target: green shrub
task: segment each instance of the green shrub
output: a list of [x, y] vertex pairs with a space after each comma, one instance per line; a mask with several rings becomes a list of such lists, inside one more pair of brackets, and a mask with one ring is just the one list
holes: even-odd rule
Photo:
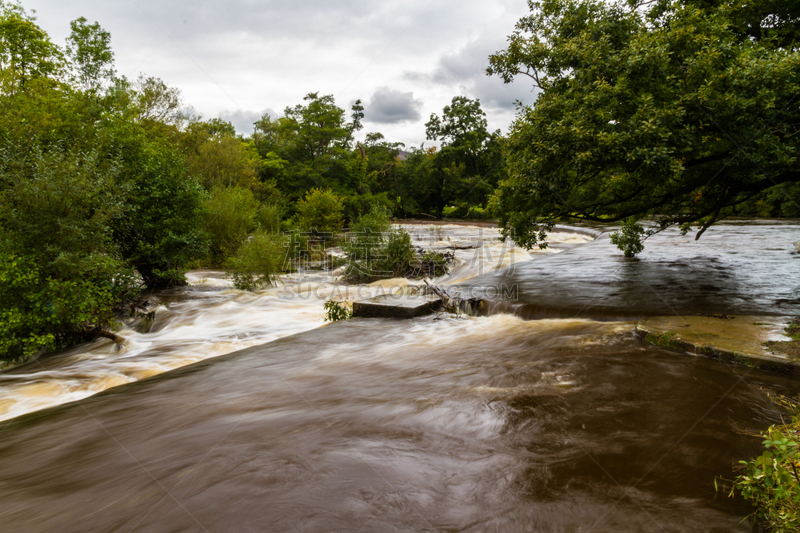
[[390, 215], [383, 207], [375, 205], [370, 211], [359, 218], [352, 226], [343, 245], [344, 250], [350, 260], [357, 261], [366, 261], [369, 265], [376, 259], [385, 241], [385, 236], [390, 230]]
[[401, 228], [396, 228], [381, 234], [380, 238], [376, 237], [368, 243], [348, 243], [349, 249], [358, 246], [358, 250], [348, 257], [348, 263], [344, 271], [344, 278], [351, 283], [360, 282], [369, 282], [379, 279], [386, 279], [412, 273], [411, 264], [414, 258], [414, 250], [411, 244], [411, 236]]
[[282, 219], [284, 212], [283, 208], [277, 204], [265, 203], [258, 208], [257, 219], [257, 225], [267, 232], [276, 233], [282, 231]]
[[428, 227], [428, 232], [430, 235], [432, 241], [443, 241], [446, 236], [446, 232], [443, 225], [439, 224], [433, 224]]
[[309, 191], [304, 198], [297, 202], [297, 211], [296, 220], [299, 227], [304, 231], [311, 232], [318, 236], [337, 232], [343, 227], [344, 221], [344, 200], [329, 189], [325, 190], [314, 188]]
[[188, 175], [181, 154], [163, 138], [147, 140], [141, 132], [135, 139], [121, 139], [116, 148], [122, 161], [120, 178], [115, 186], [124, 191], [123, 215], [114, 219], [114, 237], [124, 260], [135, 266], [150, 289], [185, 284], [184, 269], [187, 263], [207, 253], [207, 241], [199, 225], [204, 192], [201, 186]]
[[488, 211], [480, 206], [471, 206], [466, 214], [465, 218], [475, 220], [484, 220], [490, 217]]
[[453, 205], [445, 206], [442, 211], [443, 218], [465, 219], [482, 220], [489, 218], [488, 210], [479, 205], [475, 206], [471, 206], [465, 202], [460, 202]]
[[449, 270], [449, 265], [453, 260], [452, 256], [449, 257], [438, 251], [426, 251], [422, 256], [420, 260], [421, 265], [419, 275], [427, 277], [438, 277], [447, 274]]
[[325, 321], [336, 321], [347, 320], [353, 318], [352, 310], [348, 308], [345, 304], [336, 301], [330, 300], [325, 302], [324, 307], [326, 314]]
[[392, 277], [396, 277], [402, 275], [410, 270], [411, 263], [414, 258], [414, 250], [411, 243], [411, 236], [402, 228], [396, 228], [387, 233], [387, 240], [383, 260], [383, 269], [392, 273]]
[[800, 458], [800, 406], [796, 401], [783, 397], [779, 397], [774, 401], [791, 411], [791, 422], [782, 426], [772, 426], [762, 435], [765, 452], [751, 461], [740, 461], [746, 471], [734, 480], [731, 497], [736, 489], [756, 507], [755, 517], [770, 531], [780, 532], [797, 531], [800, 527], [800, 477], [797, 472]]
[[255, 290], [269, 286], [277, 279], [277, 274], [282, 271], [286, 250], [285, 243], [286, 239], [283, 235], [276, 233], [269, 233], [260, 229], [242, 244], [236, 254], [228, 260], [228, 266], [234, 283], [234, 287], [240, 290]]
[[89, 339], [96, 328], [107, 329], [114, 327], [113, 314], [115, 307], [138, 295], [140, 281], [131, 268], [122, 261], [112, 234], [112, 221], [124, 211], [121, 195], [125, 192], [114, 186], [116, 166], [100, 163], [96, 155], [54, 151], [47, 153], [35, 151], [22, 155], [15, 151], [0, 150], [0, 182], [4, 186], [0, 198], [0, 359], [20, 361], [41, 350], [65, 347]]
[[345, 213], [346, 218], [351, 221], [357, 220], [378, 206], [387, 212], [392, 213], [393, 203], [385, 192], [374, 194], [370, 192], [361, 192], [359, 193], [348, 194], [344, 197]]
[[98, 257], [86, 258], [85, 265], [96, 264], [92, 271], [87, 272], [85, 278], [59, 279], [44, 277], [33, 258], [2, 252], [0, 256], [0, 359], [8, 361], [21, 361], [33, 355], [40, 349], [53, 349], [68, 346], [88, 339], [94, 328], [107, 329], [116, 326], [113, 317], [114, 302], [119, 301], [113, 291], [113, 282], [101, 270], [115, 268], [115, 264]]
[[234, 255], [251, 231], [255, 228], [258, 211], [258, 203], [250, 190], [240, 187], [218, 187], [212, 189], [208, 198], [203, 205], [202, 226], [209, 239], [209, 259], [214, 266], [222, 265], [226, 259]]
[[623, 252], [625, 257], [634, 257], [643, 251], [644, 247], [642, 240], [642, 236], [645, 232], [643, 227], [632, 219], [625, 222], [621, 229], [610, 236], [611, 242], [617, 246]]
[[21, 254], [34, 256], [39, 267], [44, 269], [44, 274], [58, 277], [58, 273], [51, 270], [54, 262], [64, 253], [80, 256], [96, 253], [112, 255], [117, 251], [112, 237], [111, 222], [122, 213], [121, 192], [115, 186], [116, 167], [103, 165], [96, 154], [61, 153], [57, 152], [29, 154], [27, 161], [14, 160], [17, 146], [8, 151], [0, 151], [0, 186], [4, 186], [0, 198], [0, 238], [6, 237], [5, 249], [13, 249]]

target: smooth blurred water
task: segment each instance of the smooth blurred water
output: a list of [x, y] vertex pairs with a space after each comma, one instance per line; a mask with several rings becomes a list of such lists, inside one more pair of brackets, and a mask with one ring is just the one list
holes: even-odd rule
[[[324, 301], [331, 298], [352, 301], [423, 285], [423, 281], [402, 279], [383, 280], [369, 285], [350, 286], [339, 282], [337, 272], [310, 271], [284, 276], [279, 286], [251, 293], [235, 290], [224, 272], [206, 270], [189, 272], [190, 286], [161, 292], [152, 300], [159, 302], [152, 325], [145, 331], [127, 326], [118, 333], [129, 341], [122, 347], [115, 346], [110, 340], [102, 339], [0, 374], [0, 421], [33, 411], [88, 397], [108, 388], [150, 377], [192, 363], [272, 341], [285, 336], [320, 327], [324, 324]], [[549, 250], [530, 253], [499, 240], [500, 234], [496, 228], [448, 225], [435, 227], [412, 225], [406, 227], [413, 237], [413, 243], [426, 249], [445, 249], [459, 246], [452, 272], [432, 281], [443, 286], [464, 281], [499, 268], [531, 260], [534, 255], [551, 255], [563, 250], [557, 246], [572, 246], [590, 241], [592, 237], [569, 232], [555, 233], [553, 238], [555, 246]]]
[[409, 321], [359, 319], [318, 329], [111, 390], [78, 403], [39, 412], [7, 422], [0, 440], [0, 527], [4, 531], [626, 531], [749, 531], [747, 505], [714, 492], [714, 476], [732, 478], [735, 461], [756, 454], [761, 441], [746, 435], [780, 419], [764, 391], [799, 392], [795, 379], [668, 352], [642, 343], [632, 334], [632, 323], [565, 319], [526, 321], [508, 314], [479, 318], [422, 318]]
[[[144, 370], [197, 356], [199, 362], [75, 402], [8, 420], [0, 428], [0, 531], [418, 531], [667, 532], [750, 531], [748, 504], [714, 490], [714, 477], [734, 478], [736, 461], [759, 454], [762, 440], [750, 436], [781, 420], [767, 393], [799, 394], [797, 378], [667, 351], [644, 343], [633, 334], [634, 322], [615, 320], [613, 315], [634, 316], [646, 308], [646, 286], [630, 297], [614, 294], [614, 283], [626, 275], [603, 269], [609, 263], [628, 265], [673, 294], [664, 300], [691, 312], [691, 300], [714, 270], [729, 275], [719, 303], [764, 310], [795, 290], [797, 256], [773, 245], [759, 253], [732, 254], [737, 242], [751, 246], [764, 234], [777, 241], [796, 239], [797, 226], [739, 227], [723, 245], [709, 240], [706, 250], [717, 266], [686, 267], [701, 274], [674, 285], [669, 261], [683, 261], [682, 250], [667, 259], [670, 235], [647, 242], [656, 255], [621, 264], [602, 239], [584, 244], [565, 243], [561, 250], [492, 274], [474, 277], [460, 287], [485, 290], [492, 278], [520, 283], [518, 308], [562, 310], [596, 278], [598, 290], [581, 302], [597, 319], [578, 317], [525, 320], [510, 313], [479, 317], [431, 316], [408, 320], [355, 319], [291, 335], [294, 325], [321, 323], [322, 296], [281, 302], [277, 292], [247, 294], [226, 289], [211, 271], [195, 275], [196, 287], [174, 291], [142, 343], [153, 342], [129, 363], [123, 355], [68, 354], [42, 362], [42, 372], [63, 373], [80, 384], [100, 362], [109, 374], [137, 361]], [[294, 294], [317, 294], [326, 273], [299, 281]], [[33, 382], [56, 384], [24, 367], [9, 375]], [[280, 340], [215, 358], [209, 356], [272, 337]], [[779, 276], [752, 287], [766, 266], [755, 264], [759, 257]], [[550, 272], [550, 290], [534, 275]], [[652, 307], [664, 307], [663, 300], [650, 296]], [[576, 272], [575, 262], [583, 262], [589, 273]], [[387, 289], [380, 283], [367, 291]]]

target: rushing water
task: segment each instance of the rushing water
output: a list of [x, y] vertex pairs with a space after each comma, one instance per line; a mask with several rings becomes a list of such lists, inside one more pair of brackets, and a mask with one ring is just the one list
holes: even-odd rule
[[[189, 274], [190, 286], [158, 294], [154, 322], [143, 332], [141, 321], [132, 322], [138, 329], [124, 328], [118, 333], [129, 341], [119, 348], [105, 338], [0, 375], [0, 420], [12, 418], [33, 411], [90, 396], [108, 388], [146, 378], [205, 359], [272, 341], [285, 336], [320, 327], [324, 324], [324, 301], [330, 298], [352, 300], [400, 290], [407, 285], [421, 285], [422, 281], [400, 279], [386, 280], [369, 285], [349, 286], [336, 283], [336, 273], [313, 271], [286, 276], [280, 286], [251, 293], [235, 290], [222, 271], [196, 271]], [[413, 238], [413, 244], [429, 249], [446, 249], [455, 247], [456, 261], [450, 274], [433, 281], [442, 284], [462, 282], [496, 269], [531, 260], [531, 254], [508, 243], [501, 243], [497, 229], [471, 226], [412, 226], [407, 227]], [[586, 234], [563, 232], [553, 234], [553, 247], [533, 254], [549, 255], [591, 240]]]
[[[286, 336], [322, 324], [321, 300], [337, 290], [326, 273], [309, 274], [286, 285], [296, 296], [282, 300], [279, 288], [250, 295], [228, 289], [216, 273], [196, 273], [194, 287], [172, 292], [149, 334], [128, 333], [132, 343], [151, 343], [135, 356], [98, 344], [7, 374], [10, 389], [28, 383], [87, 382], [104, 373], [123, 375], [133, 362], [156, 372], [194, 360], [205, 360], [146, 380], [130, 383], [77, 402], [6, 421], [0, 434], [0, 531], [529, 531], [566, 532], [749, 531], [747, 504], [714, 492], [714, 476], [734, 477], [733, 464], [758, 452], [761, 441], [748, 435], [780, 420], [766, 392], [800, 393], [796, 378], [674, 353], [643, 343], [633, 335], [633, 322], [615, 320], [601, 307], [603, 321], [581, 318], [529, 320], [508, 314], [479, 317], [430, 316], [407, 321], [359, 319]], [[556, 309], [563, 295], [554, 293], [551, 305], [532, 272], [551, 272], [557, 281], [584, 265], [598, 282], [599, 299], [613, 297], [610, 287], [618, 271], [602, 268], [604, 243], [575, 235], [562, 235], [564, 244], [498, 274], [491, 274], [500, 254], [466, 267], [464, 257], [449, 279], [484, 290], [495, 281], [520, 283], [520, 306]], [[798, 259], [788, 252], [762, 253], [783, 277], [761, 285], [761, 301], [778, 301], [797, 280]], [[711, 241], [709, 252], [723, 273], [748, 280], [747, 260], [720, 252]], [[750, 244], [763, 228], [749, 227], [727, 235]], [[768, 229], [768, 235], [791, 241], [798, 226]], [[693, 292], [692, 281], [686, 281], [668, 301]], [[474, 239], [474, 229], [458, 228], [460, 242]], [[646, 259], [627, 263], [647, 275]], [[247, 350], [212, 359], [207, 357], [249, 345]], [[360, 289], [370, 294], [386, 289], [386, 283]], [[741, 251], [757, 262], [759, 250]], [[652, 242], [657, 258], [664, 241]], [[465, 282], [470, 272], [486, 274]], [[500, 246], [493, 237], [485, 246]], [[552, 288], [570, 286], [560, 280]]]
[[507, 314], [482, 318], [422, 318], [409, 322], [364, 319], [340, 323], [109, 391], [77, 403], [10, 421], [0, 440], [0, 528], [4, 531], [583, 531], [748, 531], [746, 504], [714, 493], [714, 475], [731, 477], [734, 461], [755, 454], [760, 442], [745, 435], [779, 419], [762, 388], [785, 392], [798, 390], [791, 378], [737, 368], [644, 345], [631, 334], [632, 323], [564, 319], [525, 321]]

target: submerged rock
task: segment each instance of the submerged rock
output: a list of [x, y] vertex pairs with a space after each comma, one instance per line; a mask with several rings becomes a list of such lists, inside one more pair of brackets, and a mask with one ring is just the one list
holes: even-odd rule
[[431, 295], [393, 295], [383, 295], [366, 300], [354, 302], [353, 307], [353, 314], [355, 318], [361, 317], [370, 318], [412, 318], [433, 313], [441, 307], [441, 299]]
[[783, 333], [790, 320], [789, 318], [762, 316], [701, 315], [703, 316], [670, 316], [654, 317], [643, 320], [637, 324], [636, 333], [649, 343], [680, 351], [720, 358], [727, 361], [771, 370], [792, 371], [800, 366], [800, 359], [770, 348], [770, 342], [786, 340]]

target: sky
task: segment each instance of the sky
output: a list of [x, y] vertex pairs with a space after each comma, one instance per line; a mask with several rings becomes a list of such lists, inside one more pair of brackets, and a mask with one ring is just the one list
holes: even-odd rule
[[535, 97], [531, 84], [522, 78], [509, 85], [485, 74], [489, 54], [502, 50], [517, 21], [529, 12], [526, 0], [299, 0], [295, 1], [247, 0], [21, 0], [27, 10], [36, 10], [37, 22], [62, 47], [69, 32], [69, 22], [82, 16], [111, 32], [117, 72], [133, 80], [141, 73], [159, 78], [182, 91], [184, 102], [206, 119], [218, 117], [231, 121], [240, 133], [252, 133], [252, 123], [265, 113], [277, 118], [287, 106], [296, 106], [307, 93], [333, 94], [339, 106], [348, 110], [356, 99], [361, 99], [366, 109], [362, 137], [368, 132], [382, 132], [389, 141], [405, 142], [407, 146], [434, 145], [425, 139], [425, 122], [458, 95], [480, 99], [491, 129], [507, 130], [515, 115], [515, 100], [531, 105]]

